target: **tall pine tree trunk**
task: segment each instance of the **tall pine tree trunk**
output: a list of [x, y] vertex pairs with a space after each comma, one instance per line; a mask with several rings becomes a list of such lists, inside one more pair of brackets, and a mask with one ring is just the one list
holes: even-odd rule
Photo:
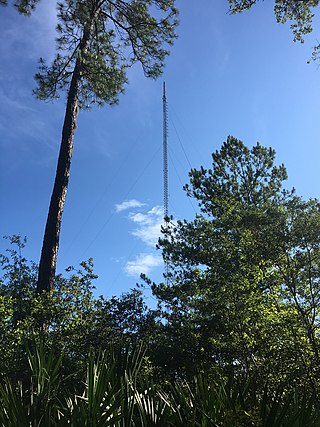
[[57, 167], [54, 185], [49, 208], [42, 248], [40, 260], [37, 287], [37, 293], [53, 290], [54, 286], [56, 268], [62, 217], [69, 180], [71, 160], [73, 149], [73, 142], [78, 112], [78, 103], [81, 80], [82, 57], [87, 48], [90, 32], [90, 28], [85, 29], [83, 37], [81, 41], [78, 56], [72, 76], [68, 93], [67, 103], [62, 133], [62, 137]]
[[59, 243], [61, 223], [68, 185], [70, 173], [70, 167], [73, 148], [73, 141], [76, 128], [76, 121], [78, 114], [78, 100], [80, 84], [80, 65], [77, 61], [73, 74], [69, 90], [64, 122], [63, 126], [61, 143], [57, 167], [54, 185], [49, 208], [42, 248], [39, 269], [37, 288], [37, 292], [48, 291], [52, 290], [54, 286], [55, 275]]

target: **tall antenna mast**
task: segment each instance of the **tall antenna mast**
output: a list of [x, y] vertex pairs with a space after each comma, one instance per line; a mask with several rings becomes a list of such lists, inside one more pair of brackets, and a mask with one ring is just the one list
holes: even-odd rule
[[[168, 228], [168, 222], [167, 224], [168, 216], [168, 167], [167, 144], [167, 111], [166, 88], [165, 81], [163, 84], [163, 174], [164, 196], [164, 226], [166, 231]], [[165, 280], [165, 284], [168, 285], [168, 276], [169, 270], [168, 261], [164, 258], [165, 270], [164, 274]]]
[[163, 86], [163, 169], [164, 191], [164, 218], [165, 222], [168, 216], [168, 167], [167, 144], [167, 109], [166, 90], [166, 86], [164, 81]]

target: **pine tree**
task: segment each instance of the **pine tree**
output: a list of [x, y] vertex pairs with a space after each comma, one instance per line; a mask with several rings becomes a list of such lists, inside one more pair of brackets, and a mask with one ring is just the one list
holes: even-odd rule
[[173, 0], [65, 0], [58, 4], [58, 25], [57, 52], [51, 66], [47, 66], [42, 58], [40, 62], [40, 72], [35, 76], [38, 84], [35, 94], [40, 100], [57, 99], [62, 91], [67, 92], [67, 103], [62, 132], [61, 144], [55, 180], [46, 225], [40, 261], [37, 292], [50, 291], [54, 286], [55, 275], [62, 215], [68, 186], [74, 137], [78, 112], [82, 108], [89, 108], [94, 104], [102, 105], [106, 103], [111, 105], [117, 103], [119, 95], [127, 82], [126, 69], [135, 63], [140, 62], [146, 77], [157, 78], [162, 72], [165, 58], [168, 53], [166, 46], [171, 45], [176, 37], [177, 13]]

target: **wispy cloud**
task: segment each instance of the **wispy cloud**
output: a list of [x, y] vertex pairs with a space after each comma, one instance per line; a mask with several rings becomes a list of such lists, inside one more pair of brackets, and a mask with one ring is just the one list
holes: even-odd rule
[[155, 247], [161, 234], [161, 227], [163, 223], [163, 208], [159, 206], [155, 206], [145, 214], [139, 212], [137, 213], [130, 213], [129, 217], [138, 227], [131, 232], [136, 237], [137, 237], [144, 243], [149, 246]]
[[125, 267], [125, 271], [128, 275], [133, 276], [138, 276], [142, 273], [149, 274], [152, 269], [161, 265], [163, 261], [161, 255], [150, 253], [139, 253], [133, 261], [128, 261]]
[[[35, 65], [40, 56], [45, 58], [50, 61], [53, 57], [55, 49], [56, 25], [57, 23], [56, 2], [53, 0], [49, 0], [45, 2], [40, 2], [35, 10], [28, 19], [22, 17], [9, 9], [5, 10], [5, 19], [2, 23], [2, 35], [6, 43], [1, 44], [0, 48], [1, 56], [5, 58], [5, 62], [18, 56], [22, 58], [22, 70], [26, 65], [26, 60], [30, 60], [35, 61]], [[20, 70], [12, 70], [16, 76], [16, 72], [20, 73]]]
[[[52, 0], [40, 3], [28, 19], [19, 15], [11, 8], [4, 8], [0, 19], [2, 39], [6, 42], [0, 44], [0, 55], [2, 59], [0, 65], [0, 129], [2, 136], [0, 143], [1, 149], [5, 148], [10, 155], [15, 151], [22, 155], [32, 152], [30, 159], [32, 163], [45, 166], [55, 158], [61, 131], [57, 132], [57, 117], [60, 125], [60, 114], [56, 114], [58, 111], [56, 106], [40, 104], [32, 95], [32, 90], [35, 86], [33, 76], [37, 69], [37, 61], [40, 56], [51, 59], [55, 50], [56, 22], [56, 2]], [[34, 155], [35, 145], [37, 145], [37, 155]], [[14, 171], [15, 165], [10, 166]]]
[[145, 203], [143, 203], [135, 199], [130, 199], [132, 200], [126, 200], [119, 204], [116, 204], [115, 206], [116, 212], [122, 212], [122, 211], [134, 208], [137, 208], [145, 206]]
[[[163, 223], [163, 208], [160, 206], [155, 206], [148, 210], [147, 209], [136, 211], [130, 211], [128, 214], [128, 218], [135, 227], [130, 233], [132, 235], [136, 237], [145, 245], [147, 250], [145, 250], [137, 254], [133, 260], [127, 261], [124, 267], [125, 273], [130, 276], [140, 276], [141, 273], [148, 274], [155, 268], [161, 266], [163, 263], [162, 257], [160, 253], [156, 251], [156, 245], [161, 234], [161, 227]], [[129, 210], [135, 208], [141, 208], [147, 205], [135, 199], [131, 200], [126, 200], [120, 204], [116, 205], [116, 212], [120, 212], [125, 210]]]

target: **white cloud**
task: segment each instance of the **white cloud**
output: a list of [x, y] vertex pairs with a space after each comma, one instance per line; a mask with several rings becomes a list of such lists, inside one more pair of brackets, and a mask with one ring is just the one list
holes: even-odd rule
[[[135, 228], [129, 233], [141, 240], [144, 245], [152, 248], [148, 253], [148, 250], [140, 253], [132, 260], [128, 261], [124, 267], [125, 273], [130, 276], [139, 276], [141, 273], [148, 274], [155, 268], [163, 265], [162, 255], [158, 252], [156, 252], [155, 247], [161, 234], [161, 227], [163, 223], [163, 208], [160, 206], [154, 206], [153, 208], [147, 211], [134, 212], [130, 211], [127, 218], [133, 223]], [[120, 212], [127, 209], [135, 208], [145, 206], [145, 204], [134, 199], [132, 200], [127, 200], [116, 206], [116, 211]]]
[[135, 199], [130, 199], [132, 200], [126, 200], [119, 204], [115, 204], [116, 212], [120, 212], [125, 210], [134, 208], [141, 207], [145, 205], [145, 203], [139, 202], [139, 201]]
[[132, 234], [136, 237], [143, 241], [146, 245], [155, 247], [158, 242], [158, 240], [161, 235], [161, 230], [162, 220], [161, 222], [151, 225], [140, 228], [133, 231]]
[[158, 240], [161, 235], [161, 227], [163, 223], [163, 208], [159, 206], [155, 206], [145, 214], [139, 212], [137, 213], [130, 213], [129, 218], [139, 226], [131, 232], [136, 237], [137, 237], [144, 243], [149, 246], [153, 247], [157, 244]]
[[163, 208], [159, 206], [155, 206], [145, 214], [140, 213], [130, 214], [129, 217], [133, 222], [145, 224], [150, 224], [154, 222], [155, 218], [163, 218]]
[[125, 271], [128, 275], [133, 276], [138, 276], [142, 273], [149, 274], [152, 269], [161, 265], [163, 261], [161, 255], [142, 253], [136, 256], [135, 260], [127, 262], [125, 267]]

